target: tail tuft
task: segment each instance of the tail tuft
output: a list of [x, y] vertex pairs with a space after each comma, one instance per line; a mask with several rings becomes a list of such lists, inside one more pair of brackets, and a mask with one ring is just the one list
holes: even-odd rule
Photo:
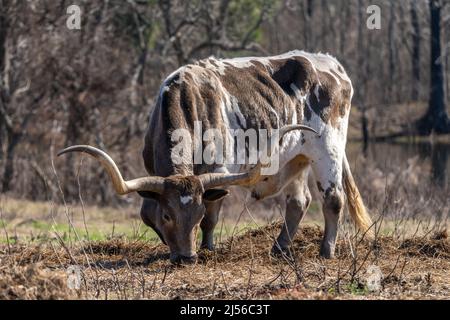
[[358, 189], [352, 175], [348, 161], [346, 157], [344, 157], [343, 166], [343, 183], [344, 189], [347, 199], [347, 203], [349, 210], [350, 215], [356, 225], [362, 232], [366, 233], [366, 236], [373, 237], [374, 233], [372, 229], [372, 221], [365, 207]]

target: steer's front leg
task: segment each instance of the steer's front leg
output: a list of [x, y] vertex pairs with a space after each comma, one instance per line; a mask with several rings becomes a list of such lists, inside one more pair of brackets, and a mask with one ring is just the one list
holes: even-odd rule
[[200, 225], [202, 232], [202, 237], [201, 248], [206, 249], [213, 251], [214, 249], [214, 230], [219, 218], [219, 214], [223, 200], [223, 199], [216, 201], [212, 202], [206, 201], [205, 204], [206, 208], [206, 212], [205, 216], [202, 220]]
[[342, 186], [342, 161], [334, 161], [334, 159], [324, 157], [320, 161], [316, 161], [313, 165], [314, 172], [318, 188], [321, 194], [322, 207], [325, 223], [324, 237], [321, 245], [320, 254], [323, 257], [329, 259], [334, 258], [336, 242], [338, 233], [338, 226], [341, 214], [343, 210], [345, 197]]
[[299, 225], [308, 209], [311, 199], [311, 195], [308, 188], [307, 181], [308, 172], [306, 169], [301, 176], [284, 189], [284, 194], [286, 197], [286, 211], [283, 226], [281, 232], [273, 246], [271, 253], [277, 255], [284, 252], [285, 253], [289, 252], [289, 248], [295, 235]]
[[329, 194], [325, 195], [322, 207], [325, 221], [325, 225], [324, 236], [321, 247], [320, 254], [323, 257], [329, 259], [334, 257], [336, 241], [337, 240], [338, 226], [342, 209], [344, 205], [344, 198], [343, 193], [337, 190], [332, 190]]

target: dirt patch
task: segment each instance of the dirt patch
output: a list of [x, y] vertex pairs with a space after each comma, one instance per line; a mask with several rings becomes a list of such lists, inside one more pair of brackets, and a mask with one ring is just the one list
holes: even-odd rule
[[41, 264], [31, 264], [24, 266], [11, 264], [0, 267], [0, 300], [11, 299], [31, 300], [38, 299], [67, 299], [71, 297], [70, 291], [67, 291], [66, 276], [64, 271], [56, 271], [46, 268]]
[[433, 239], [408, 239], [402, 242], [399, 248], [406, 251], [408, 255], [419, 256], [421, 255], [433, 258], [439, 258], [450, 259], [450, 246], [449, 241], [445, 238], [441, 238], [437, 240]]

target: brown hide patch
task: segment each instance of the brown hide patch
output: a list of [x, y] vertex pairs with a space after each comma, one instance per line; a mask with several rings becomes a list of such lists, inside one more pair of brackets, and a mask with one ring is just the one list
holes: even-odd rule
[[203, 188], [201, 183], [199, 179], [195, 176], [172, 176], [165, 179], [164, 186], [165, 192], [172, 192], [175, 190], [181, 195], [192, 195], [197, 196], [203, 194]]
[[[194, 121], [200, 121], [201, 123], [203, 132], [210, 128], [223, 128], [223, 122], [220, 109], [221, 100], [223, 95], [217, 89], [220, 85], [219, 81], [212, 71], [201, 67], [197, 65], [188, 65], [178, 74], [166, 81], [159, 100], [152, 117], [152, 125], [147, 135], [145, 148], [143, 153], [144, 161], [149, 172], [156, 174], [161, 174], [167, 172], [162, 167], [171, 167], [170, 174], [183, 173], [191, 173], [195, 171], [197, 166], [193, 168], [184, 166], [178, 166], [171, 164], [170, 157], [170, 151], [173, 146], [179, 142], [171, 142], [171, 135], [174, 130], [183, 128], [188, 130], [192, 135], [194, 132]], [[158, 140], [158, 136], [165, 141]]]
[[352, 86], [349, 82], [342, 80], [341, 83], [341, 90], [342, 100], [340, 112], [341, 116], [344, 116], [349, 110], [351, 106], [352, 92]]
[[202, 105], [200, 102], [199, 106], [197, 103], [201, 101], [201, 97], [199, 97], [198, 90], [192, 85], [194, 81], [190, 73], [185, 72], [183, 80], [180, 85], [180, 108], [171, 108], [180, 110], [184, 115], [187, 124], [192, 130], [194, 121], [198, 120], [198, 113], [199, 109]]
[[321, 84], [322, 85], [317, 84], [318, 88], [318, 96], [316, 96], [316, 91], [315, 87], [310, 89], [310, 106], [314, 113], [316, 113], [326, 124], [330, 120], [330, 116], [332, 111], [331, 104], [331, 99], [330, 92], [326, 86], [327, 85]]
[[[295, 111], [297, 115], [297, 123], [301, 123], [302, 119], [311, 120], [312, 114], [310, 109], [303, 103], [303, 104], [298, 100], [292, 87], [294, 84], [300, 91], [302, 95], [310, 91], [316, 81], [317, 82], [315, 71], [315, 69], [309, 60], [304, 57], [298, 56], [285, 59], [277, 59], [269, 60], [273, 68], [273, 72], [272, 77], [287, 95], [289, 95], [295, 106]], [[292, 112], [291, 110], [289, 121], [290, 124], [292, 120]]]
[[[318, 81], [309, 91], [310, 97], [310, 106], [314, 113], [316, 113], [325, 123], [329, 123], [334, 127], [336, 127], [339, 119], [345, 116], [350, 105], [350, 100], [351, 86], [347, 81], [340, 79], [338, 74], [332, 71], [335, 76], [340, 80], [340, 84], [336, 82], [336, 80], [330, 73], [317, 71]], [[315, 86], [319, 86], [317, 91]]]
[[237, 99], [240, 111], [243, 115], [247, 124], [247, 129], [252, 128], [256, 129], [263, 128], [276, 128], [278, 125], [277, 118], [274, 112], [278, 115], [280, 119], [287, 119], [289, 116], [285, 111], [292, 102], [286, 96], [283, 91], [271, 77], [265, 66], [254, 60], [251, 67], [239, 68], [229, 64], [225, 70], [225, 75], [219, 78], [223, 86], [229, 94]]
[[[187, 98], [183, 103], [182, 109], [185, 111], [193, 109], [192, 121], [202, 121], [202, 130], [206, 130], [210, 128], [220, 128], [222, 123], [220, 111], [220, 104], [223, 95], [217, 89], [220, 85], [216, 77], [213, 72], [207, 69], [199, 69], [196, 65], [192, 70], [185, 73], [182, 88], [182, 96]], [[196, 83], [192, 77], [199, 77], [205, 80], [200, 83]], [[197, 72], [197, 75], [192, 73]]]
[[285, 92], [294, 97], [294, 93], [291, 87], [292, 83], [298, 88], [306, 92], [308, 91], [312, 84], [314, 79], [313, 80], [314, 69], [309, 60], [303, 57], [291, 57], [293, 58], [285, 59], [269, 60], [273, 68], [273, 73], [272, 77]]
[[[149, 128], [150, 135], [146, 142], [143, 155], [146, 164], [146, 168], [149, 167], [152, 174], [163, 176], [173, 175], [179, 173], [187, 173], [191, 172], [191, 165], [176, 164], [172, 163], [171, 150], [180, 141], [172, 141], [172, 135], [175, 130], [183, 128], [193, 133], [193, 121], [197, 119], [197, 114], [195, 106], [198, 99], [195, 95], [195, 91], [190, 90], [183, 82], [170, 85], [169, 89], [162, 93], [160, 101], [157, 107], [160, 115], [160, 121], [153, 127]], [[148, 155], [151, 151], [152, 157]]]

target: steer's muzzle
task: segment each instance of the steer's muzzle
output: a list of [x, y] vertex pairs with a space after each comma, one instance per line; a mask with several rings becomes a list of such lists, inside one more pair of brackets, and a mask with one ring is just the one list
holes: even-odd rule
[[260, 200], [261, 198], [261, 197], [258, 192], [254, 191], [251, 192], [251, 197], [256, 200]]
[[179, 265], [188, 264], [192, 264], [196, 262], [198, 256], [196, 255], [190, 256], [186, 256], [175, 254], [171, 254], [170, 259], [173, 264]]

